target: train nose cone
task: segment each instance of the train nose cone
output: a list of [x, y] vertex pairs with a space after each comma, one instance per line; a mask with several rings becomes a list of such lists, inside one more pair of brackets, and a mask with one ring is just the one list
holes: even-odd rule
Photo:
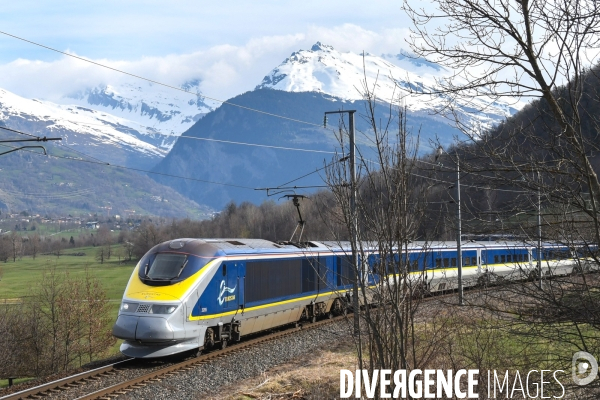
[[121, 339], [130, 340], [135, 340], [135, 336], [138, 320], [138, 316], [124, 315], [119, 315], [114, 325], [112, 330], [113, 336]]
[[165, 318], [159, 317], [138, 317], [135, 339], [143, 341], [155, 341], [170, 340], [174, 339], [174, 333], [172, 327]]
[[183, 338], [183, 334], [179, 334], [175, 337], [174, 329], [165, 318], [159, 317], [148, 317], [138, 316], [120, 315], [113, 327], [113, 336], [127, 340], [135, 340], [149, 342], [157, 342]]

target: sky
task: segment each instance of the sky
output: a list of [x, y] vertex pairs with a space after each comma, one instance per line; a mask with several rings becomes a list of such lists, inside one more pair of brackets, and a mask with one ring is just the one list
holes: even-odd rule
[[[398, 0], [343, 1], [283, 1], [271, 0], [243, 1], [202, 1], [106, 0], [45, 2], [23, 0], [5, 4], [0, 15], [0, 31], [168, 84], [179, 85], [187, 80], [200, 78], [202, 94], [224, 100], [254, 88], [273, 69], [294, 51], [308, 49], [318, 40], [342, 51], [396, 54], [408, 47], [404, 41], [408, 34], [409, 21], [402, 11]], [[0, 87], [25, 97], [57, 101], [66, 95], [94, 86], [131, 81], [129, 77], [48, 50], [0, 33]]]

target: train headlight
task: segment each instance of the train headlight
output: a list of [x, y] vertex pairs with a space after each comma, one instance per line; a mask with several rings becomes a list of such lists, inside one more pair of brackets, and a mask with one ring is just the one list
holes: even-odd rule
[[136, 312], [136, 310], [138, 305], [137, 303], [123, 302], [122, 302], [120, 310], [124, 312]]
[[151, 308], [149, 312], [149, 313], [158, 314], [170, 314], [174, 312], [177, 308], [177, 305], [163, 305], [153, 304]]

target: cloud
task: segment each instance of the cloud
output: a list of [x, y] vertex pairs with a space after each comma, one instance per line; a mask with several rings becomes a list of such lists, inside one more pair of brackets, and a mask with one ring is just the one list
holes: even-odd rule
[[[344, 24], [331, 27], [311, 25], [303, 32], [291, 34], [262, 36], [250, 38], [242, 45], [219, 44], [207, 49], [193, 52], [140, 58], [132, 61], [97, 59], [93, 61], [170, 85], [178, 86], [191, 79], [201, 79], [201, 89], [204, 95], [224, 100], [254, 88], [274, 68], [294, 51], [310, 48], [318, 40], [339, 50], [359, 53], [363, 50], [374, 54], [397, 53], [406, 46], [402, 39], [406, 34], [406, 29], [383, 29], [379, 31], [372, 31], [353, 24]], [[66, 95], [101, 85], [118, 85], [124, 82], [135, 82], [135, 78], [64, 55], [53, 61], [19, 59], [0, 65], [0, 87], [27, 98], [35, 98], [57, 101]]]

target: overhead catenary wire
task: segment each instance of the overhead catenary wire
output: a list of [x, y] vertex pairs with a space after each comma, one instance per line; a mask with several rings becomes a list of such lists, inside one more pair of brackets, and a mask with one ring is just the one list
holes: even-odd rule
[[[448, 181], [437, 178], [425, 176], [412, 172], [410, 172], [411, 175], [425, 179], [447, 184], [454, 185], [456, 182]], [[527, 194], [532, 192], [529, 191], [508, 189], [494, 188], [493, 190], [505, 192]], [[489, 187], [477, 186], [478, 185], [460, 184], [462, 186], [474, 189], [486, 190], [490, 189]], [[376, 161], [368, 159], [362, 159], [363, 162], [368, 162], [382, 166], [382, 164]], [[473, 173], [469, 174], [485, 177], [485, 176], [479, 174]], [[394, 170], [398, 170], [397, 168], [389, 167]], [[450, 168], [446, 167], [449, 171], [453, 171]], [[426, 164], [431, 164], [430, 162]]]
[[[206, 180], [195, 178], [181, 176], [153, 171], [145, 170], [137, 168], [123, 166], [100, 161], [91, 160], [87, 160], [71, 157], [48, 154], [47, 156], [56, 158], [88, 163], [111, 167], [120, 169], [129, 170], [146, 173], [174, 178], [194, 181], [225, 186], [240, 188], [250, 190], [256, 189], [251, 187], [246, 186]], [[41, 155], [41, 154], [35, 152], [29, 151], [30, 153]], [[0, 145], [7, 147], [11, 147], [13, 146]]]
[[[208, 138], [197, 137], [185, 135], [171, 135], [160, 132], [153, 132], [152, 135], [158, 135], [177, 139], [181, 138], [205, 141], [210, 141], [228, 144], [241, 145], [255, 147], [272, 148], [272, 149], [296, 151], [329, 154], [335, 154], [335, 151], [320, 150], [300, 148], [281, 146], [253, 143]], [[81, 123], [74, 121], [68, 121], [75, 125], [82, 126], [108, 126], [105, 124], [101, 124]], [[36, 137], [36, 136], [21, 132], [16, 130], [0, 127], [1, 128], [14, 132]], [[140, 132], [132, 128], [124, 128], [124, 130]]]
[[[229, 184], [221, 182], [217, 182], [168, 174], [121, 166], [108, 163], [73, 148], [64, 143], [60, 143], [65, 147], [85, 157], [93, 159], [95, 161], [85, 160], [67, 156], [49, 155], [51, 157], [84, 162], [119, 168], [135, 170], [136, 171], [184, 179], [197, 181], [207, 183], [256, 190], [262, 190], [241, 185]], [[275, 146], [252, 144], [237, 142], [230, 142], [230, 143], [254, 146], [261, 146], [285, 150], [312, 151], [323, 153], [335, 153], [331, 152], [305, 149], [289, 148], [279, 146]], [[328, 166], [327, 165], [312, 172], [281, 185], [279, 186], [283, 186], [303, 178], [321, 170]], [[296, 186], [294, 188], [300, 189], [311, 188], [321, 188], [328, 187], [325, 185], [315, 185], [311, 186], [304, 186], [300, 187]], [[10, 129], [6, 129], [17, 133], [34, 137], [38, 137], [37, 136], [16, 130]], [[12, 148], [12, 146], [0, 145], [3, 146]], [[342, 160], [337, 160], [333, 162], [344, 161]]]
[[181, 135], [181, 138], [200, 140], [217, 142], [231, 144], [242, 145], [256, 147], [273, 148], [271, 149], [286, 150], [299, 151], [308, 152], [319, 153], [332, 154], [336, 153], [333, 151], [317, 150], [310, 149], [296, 148], [280, 146], [269, 145], [249, 143], [223, 140], [208, 138], [203, 138]]
[[[97, 62], [91, 60], [86, 58], [65, 52], [43, 44], [29, 40], [19, 36], [14, 35], [4, 31], [0, 31], [1, 34], [44, 48], [88, 63], [133, 77], [158, 85], [196, 96], [198, 96], [198, 94], [182, 88], [164, 83], [135, 74]], [[323, 129], [322, 125], [285, 116], [237, 104], [201, 94], [199, 96], [210, 100], [229, 105], [250, 111], [294, 122], [318, 127]]]
[[0, 129], [24, 135], [31, 137], [38, 138], [40, 137], [38, 136], [13, 129], [4, 126], [0, 126]]
[[290, 184], [301, 179], [311, 175], [320, 171], [334, 164], [334, 163], [341, 162], [345, 161], [348, 157], [344, 157], [344, 158], [332, 161], [332, 162], [320, 168], [316, 169], [316, 170], [303, 175], [290, 181], [284, 183], [273, 189], [278, 189]]

